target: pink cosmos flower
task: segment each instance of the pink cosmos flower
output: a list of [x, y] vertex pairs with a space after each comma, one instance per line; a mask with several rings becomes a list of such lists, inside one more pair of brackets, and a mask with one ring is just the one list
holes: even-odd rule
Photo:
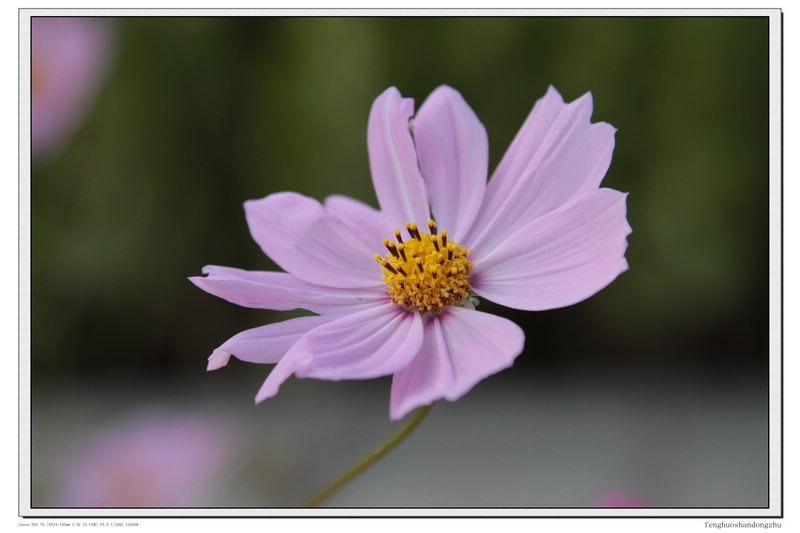
[[203, 505], [208, 491], [233, 464], [238, 452], [239, 445], [229, 426], [218, 419], [187, 413], [153, 411], [139, 413], [109, 429], [76, 443], [73, 450], [64, 454], [56, 505], [62, 507], [171, 507]]
[[381, 211], [345, 196], [330, 196], [322, 203], [293, 192], [277, 193], [243, 204], [254, 241], [286, 272], [254, 272], [219, 266], [205, 266], [206, 277], [189, 278], [201, 289], [242, 306], [277, 310], [306, 309], [318, 314], [250, 329], [233, 336], [210, 354], [208, 370], [224, 367], [231, 355], [253, 363], [277, 363], [257, 394], [256, 403], [273, 396], [290, 375], [330, 380], [366, 379], [393, 374], [389, 416], [397, 420], [415, 408], [442, 398], [455, 401], [486, 377], [508, 367], [523, 350], [524, 332], [510, 320], [475, 310], [473, 294], [516, 309], [543, 310], [571, 305], [596, 293], [628, 268], [624, 255], [630, 230], [626, 217], [626, 194], [599, 186], [611, 160], [616, 129], [606, 123], [590, 123], [592, 101], [590, 93], [567, 105], [552, 86], [534, 107], [487, 184], [488, 141], [484, 127], [456, 89], [441, 85], [426, 99], [412, 122], [413, 102], [392, 86], [372, 104], [368, 127], [368, 151], [373, 182]]
[[112, 42], [109, 24], [104, 19], [69, 17], [32, 17], [31, 22], [31, 131], [32, 153], [34, 157], [52, 155], [76, 126], [107, 68]]

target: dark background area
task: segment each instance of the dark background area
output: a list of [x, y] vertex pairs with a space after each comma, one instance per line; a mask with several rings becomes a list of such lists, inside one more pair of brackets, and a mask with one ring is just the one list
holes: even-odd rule
[[[269, 414], [274, 409], [250, 404], [269, 368], [235, 362], [214, 374], [205, 374], [206, 357], [235, 332], [284, 318], [289, 314], [240, 308], [199, 291], [187, 279], [208, 263], [262, 271], [276, 268], [250, 238], [241, 203], [286, 189], [318, 198], [343, 193], [377, 206], [371, 185], [366, 148], [367, 115], [374, 97], [393, 84], [419, 104], [442, 82], [457, 88], [487, 127], [492, 171], [533, 105], [552, 83], [568, 102], [591, 90], [594, 100], [593, 121], [606, 121], [618, 128], [614, 158], [602, 185], [628, 192], [629, 270], [593, 298], [568, 308], [533, 313], [504, 309], [484, 301], [480, 308], [511, 318], [526, 330], [526, 348], [512, 369], [488, 380], [524, 387], [544, 379], [569, 380], [591, 376], [599, 387], [607, 375], [622, 389], [646, 377], [671, 392], [726, 380], [756, 383], [744, 401], [765, 431], [768, 366], [768, 18], [502, 18], [409, 18], [134, 18], [111, 20], [116, 42], [109, 72], [69, 142], [54, 157], [34, 161], [31, 179], [31, 316], [32, 418], [48, 417], [54, 401], [67, 402], [79, 395], [108, 394], [98, 383], [119, 383], [129, 407], [177, 384], [209, 393], [230, 379], [237, 408]], [[388, 379], [353, 385], [383, 401], [388, 422]], [[348, 396], [350, 384], [303, 383], [304, 390], [318, 385], [328, 395]], [[736, 395], [719, 408], [743, 409]], [[277, 399], [285, 409], [295, 409], [301, 425], [305, 411]], [[302, 386], [292, 379], [283, 389]]]

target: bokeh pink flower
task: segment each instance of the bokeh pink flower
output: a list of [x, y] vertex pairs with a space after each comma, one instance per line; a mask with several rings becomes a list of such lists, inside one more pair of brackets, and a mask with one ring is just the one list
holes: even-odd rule
[[64, 442], [65, 451], [60, 460], [62, 465], [55, 502], [58, 507], [98, 508], [171, 507], [205, 506], [211, 503], [210, 491], [235, 467], [241, 446], [235, 433], [221, 418], [203, 414], [153, 410], [140, 412], [78, 442]]
[[39, 158], [51, 156], [63, 145], [84, 116], [88, 106], [107, 70], [113, 47], [112, 29], [108, 20], [92, 17], [31, 17], [31, 143], [32, 157]]
[[625, 489], [608, 489], [598, 496], [593, 506], [600, 508], [643, 508], [654, 507], [648, 498], [638, 492]]
[[626, 194], [599, 186], [610, 164], [616, 129], [604, 122], [591, 123], [592, 99], [589, 93], [568, 104], [553, 87], [536, 103], [488, 183], [488, 137], [481, 122], [456, 89], [441, 85], [427, 98], [414, 118], [414, 102], [390, 87], [372, 104], [367, 131], [370, 168], [380, 210], [344, 196], [330, 196], [322, 203], [294, 192], [279, 192], [244, 204], [252, 238], [285, 272], [246, 271], [228, 267], [206, 265], [201, 276], [190, 278], [201, 289], [242, 306], [277, 310], [306, 309], [317, 314], [246, 330], [225, 341], [209, 358], [209, 371], [225, 366], [232, 355], [244, 361], [276, 365], [257, 394], [257, 403], [276, 394], [289, 375], [330, 380], [366, 379], [393, 374], [390, 417], [397, 420], [415, 408], [440, 399], [457, 400], [482, 379], [512, 365], [525, 346], [523, 329], [509, 320], [474, 309], [474, 295], [522, 310], [545, 310], [571, 305], [594, 295], [628, 268], [625, 253], [630, 228], [626, 218]]

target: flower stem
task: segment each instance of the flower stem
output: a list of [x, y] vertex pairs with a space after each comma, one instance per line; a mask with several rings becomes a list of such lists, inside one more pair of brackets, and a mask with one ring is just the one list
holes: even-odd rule
[[422, 420], [430, 409], [431, 405], [426, 405], [415, 410], [411, 417], [401, 428], [382, 443], [325, 486], [320, 489], [300, 505], [303, 507], [315, 507], [326, 498], [358, 474], [380, 458], [393, 448], [409, 435], [412, 431]]

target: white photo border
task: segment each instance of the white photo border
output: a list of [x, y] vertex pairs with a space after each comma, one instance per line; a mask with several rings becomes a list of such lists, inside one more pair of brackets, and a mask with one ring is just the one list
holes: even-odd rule
[[[499, 517], [638, 517], [661, 518], [681, 517], [730, 518], [783, 518], [783, 512], [783, 211], [783, 15], [780, 9], [377, 9], [197, 9], [175, 8], [151, 9], [50, 9], [24, 8], [19, 10], [19, 285], [19, 502], [18, 513], [23, 518], [46, 517], [195, 517]], [[549, 17], [561, 16], [604, 17], [769, 17], [769, 302], [769, 505], [764, 508], [653, 508], [631, 509], [553, 508], [336, 508], [311, 509], [289, 508], [121, 508], [99, 509], [31, 508], [31, 437], [30, 290], [31, 244], [30, 221], [31, 209], [30, 82], [30, 19], [35, 16], [145, 17], [150, 16], [170, 17], [199, 16], [217, 17], [278, 16], [399, 16], [526, 16]]]

